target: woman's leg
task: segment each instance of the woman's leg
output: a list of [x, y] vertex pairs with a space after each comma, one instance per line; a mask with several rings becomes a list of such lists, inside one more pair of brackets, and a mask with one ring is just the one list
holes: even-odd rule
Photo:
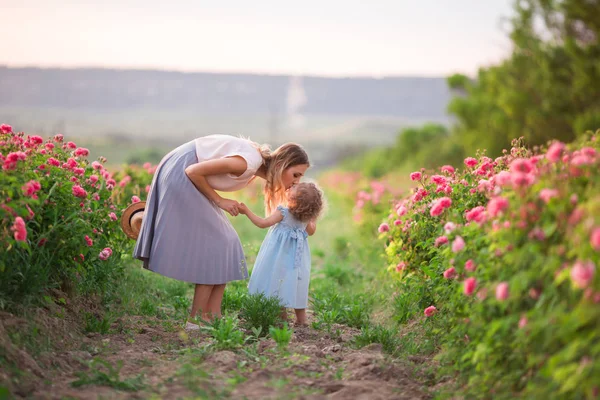
[[296, 319], [296, 323], [300, 325], [307, 325], [307, 322], [306, 309], [295, 309]]
[[210, 320], [209, 303], [210, 297], [215, 285], [210, 285], [196, 284], [190, 317], [194, 318], [199, 311], [202, 313], [200, 317], [204, 320]]
[[214, 285], [212, 291], [208, 300], [208, 306], [207, 310], [210, 319], [214, 318], [215, 316], [221, 318], [221, 308], [222, 300], [226, 284], [220, 284], [218, 285]]

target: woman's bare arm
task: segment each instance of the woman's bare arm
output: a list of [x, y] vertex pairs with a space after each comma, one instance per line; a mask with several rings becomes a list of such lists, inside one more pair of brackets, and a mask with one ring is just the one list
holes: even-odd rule
[[247, 162], [242, 157], [236, 156], [219, 159], [205, 161], [188, 166], [185, 170], [186, 174], [198, 190], [210, 200], [214, 202], [221, 208], [233, 215], [238, 215], [238, 202], [233, 200], [222, 198], [208, 183], [205, 177], [211, 175], [228, 174], [241, 175], [247, 170]]
[[282, 214], [278, 209], [272, 214], [266, 218], [261, 218], [256, 215], [242, 202], [239, 207], [240, 213], [245, 214], [250, 220], [255, 225], [260, 228], [267, 228], [279, 222], [284, 218]]

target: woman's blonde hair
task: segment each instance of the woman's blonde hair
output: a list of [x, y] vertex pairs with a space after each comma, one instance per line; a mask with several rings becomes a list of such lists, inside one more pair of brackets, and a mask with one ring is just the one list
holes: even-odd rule
[[285, 192], [285, 188], [282, 181], [282, 176], [285, 170], [291, 167], [299, 165], [305, 165], [310, 166], [308, 155], [300, 145], [293, 143], [288, 143], [279, 147], [275, 150], [271, 152], [267, 145], [259, 145], [258, 148], [263, 158], [266, 181], [264, 188], [264, 200], [266, 215], [270, 215], [279, 204], [284, 204], [286, 200]]
[[312, 220], [316, 220], [322, 213], [324, 206], [324, 202], [323, 193], [315, 183], [308, 183], [304, 182], [296, 185], [296, 190], [291, 202], [293, 204], [289, 204], [289, 212], [297, 219], [302, 222], [308, 222]]

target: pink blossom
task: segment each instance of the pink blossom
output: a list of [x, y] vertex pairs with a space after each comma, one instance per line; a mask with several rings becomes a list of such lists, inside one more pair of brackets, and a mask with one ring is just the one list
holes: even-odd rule
[[464, 249], [465, 245], [464, 239], [460, 236], [457, 236], [453, 242], [452, 245], [452, 251], [455, 253], [457, 253]]
[[137, 203], [141, 201], [139, 197], [135, 195], [131, 198], [132, 203]]
[[27, 197], [32, 197], [36, 198], [38, 197], [34, 194], [38, 191], [41, 190], [41, 184], [34, 180], [32, 180], [28, 182], [22, 187], [22, 190]]
[[417, 181], [421, 180], [422, 176], [421, 172], [414, 172], [410, 174], [410, 179], [413, 181]]
[[433, 175], [430, 180], [438, 185], [445, 185], [446, 183], [446, 179], [444, 176], [438, 175]]
[[61, 134], [58, 134], [54, 136], [54, 141], [57, 142], [62, 142], [64, 138], [65, 137]]
[[116, 221], [118, 219], [115, 213], [114, 212], [110, 212], [109, 214], [109, 218], [114, 221]]
[[523, 316], [522, 316], [519, 321], [518, 324], [519, 329], [523, 329], [528, 323], [528, 321], [527, 317]]
[[470, 296], [473, 294], [477, 286], [477, 281], [474, 277], [470, 277], [465, 280], [464, 283], [463, 291], [465, 295]]
[[571, 269], [570, 275], [574, 285], [579, 288], [585, 288], [589, 286], [593, 279], [595, 271], [595, 266], [593, 262], [588, 260], [589, 261], [577, 261]]
[[530, 231], [528, 235], [529, 238], [534, 239], [541, 241], [543, 241], [546, 239], [546, 235], [544, 231], [540, 228], [538, 227], [536, 227]]
[[68, 142], [66, 145], [66, 147], [70, 149], [74, 149], [78, 147], [77, 146], [74, 142]]
[[448, 234], [455, 230], [456, 228], [456, 224], [452, 222], [447, 222], [444, 226], [444, 231]]
[[444, 209], [439, 203], [434, 203], [430, 210], [430, 215], [434, 217], [441, 215], [443, 213]]
[[444, 271], [443, 275], [445, 279], [451, 279], [455, 277], [456, 275], [456, 271], [454, 267], [451, 267]]
[[397, 272], [400, 272], [405, 270], [407, 265], [404, 261], [402, 261], [397, 264], [396, 269]]
[[500, 186], [504, 186], [509, 183], [511, 182], [511, 180], [512, 176], [510, 172], [506, 171], [501, 171], [496, 175], [494, 176], [494, 180], [497, 185]]
[[496, 299], [500, 301], [504, 301], [508, 298], [509, 290], [508, 292], [509, 286], [507, 282], [500, 282], [496, 287]]
[[469, 157], [468, 157], [464, 159], [464, 164], [469, 167], [473, 167], [477, 165], [478, 163], [478, 162], [475, 158]]
[[396, 209], [396, 212], [398, 216], [402, 216], [406, 214], [407, 213], [407, 209], [403, 204]]
[[437, 238], [436, 237], [435, 243], [435, 247], [438, 247], [444, 244], [448, 243], [448, 238], [445, 236], [441, 236]]
[[388, 232], [390, 229], [389, 225], [387, 223], [383, 223], [379, 226], [378, 231], [380, 233]]
[[96, 170], [100, 170], [100, 172], [103, 168], [102, 164], [101, 164], [97, 161], [93, 161], [91, 165], [92, 165], [92, 168]]
[[93, 242], [91, 238], [87, 235], [84, 238], [84, 239], [86, 243], [86, 245], [91, 247], [93, 244]]
[[148, 169], [152, 167], [150, 166], [152, 166], [150, 162], [147, 162], [143, 164], [143, 168], [147, 170]]
[[559, 193], [557, 189], [553, 189], [545, 188], [540, 191], [539, 197], [546, 203], [549, 203], [551, 199], [559, 196]]
[[11, 229], [14, 233], [14, 236], [15, 240], [20, 241], [26, 241], [27, 237], [27, 231], [26, 227], [25, 222], [22, 217], [16, 217]]
[[87, 192], [79, 185], [74, 185], [72, 189], [72, 192], [74, 196], [81, 198], [83, 198], [87, 197]]
[[441, 167], [441, 172], [450, 174], [454, 174], [455, 172], [455, 168], [450, 165], [445, 165]]
[[554, 163], [558, 162], [561, 158], [566, 147], [564, 143], [558, 141], [553, 143], [552, 144], [549, 148], [546, 154], [546, 158], [551, 162]]
[[539, 297], [541, 293], [541, 292], [539, 289], [535, 288], [531, 288], [529, 291], [529, 295], [532, 299], [537, 300]]
[[465, 266], [465, 270], [469, 271], [470, 272], [474, 272], [476, 269], [476, 265], [472, 259], [470, 259], [466, 261]]
[[435, 306], [428, 306], [424, 311], [424, 315], [427, 317], [429, 317], [433, 315], [437, 312], [437, 310]]
[[400, 226], [402, 223], [402, 221], [397, 219], [397, 220], [394, 221], [394, 226]]
[[83, 175], [85, 173], [85, 169], [83, 168], [77, 167], [73, 169], [74, 174], [79, 175]]
[[429, 195], [429, 192], [422, 188], [419, 188], [413, 197], [413, 201], [417, 202], [421, 200], [425, 197]]
[[594, 229], [593, 227], [590, 237], [590, 243], [593, 248], [597, 251], [600, 251], [600, 227], [595, 227]]
[[0, 124], [0, 132], [6, 134], [12, 133], [12, 128], [11, 126], [6, 124], [2, 124], [1, 126]]
[[50, 157], [47, 161], [47, 164], [58, 167], [60, 166], [60, 162], [54, 158]]
[[86, 148], [77, 148], [74, 153], [75, 156], [82, 156], [84, 157], [89, 155], [89, 150]]
[[108, 259], [112, 254], [112, 249], [108, 248], [104, 248], [99, 254], [99, 259], [104, 261]]
[[514, 172], [511, 176], [511, 180], [513, 184], [513, 186], [518, 187], [526, 187], [532, 185], [535, 181], [535, 177], [533, 174], [518, 172]]
[[145, 187], [145, 192], [148, 193], [150, 192], [151, 187], [152, 186], [148, 185]]
[[504, 212], [508, 207], [509, 203], [507, 199], [502, 197], [494, 197], [488, 202], [487, 211], [489, 215], [493, 218], [497, 217], [500, 213]]
[[511, 162], [509, 167], [511, 172], [514, 173], [521, 173], [528, 174], [534, 171], [534, 165], [529, 159], [517, 158]]
[[480, 223], [485, 222], [486, 218], [485, 209], [483, 206], [478, 206], [466, 212], [466, 217], [467, 221], [473, 221], [478, 222]]
[[92, 196], [92, 199], [96, 201], [99, 201], [100, 199], [100, 197], [98, 193], [94, 193]]

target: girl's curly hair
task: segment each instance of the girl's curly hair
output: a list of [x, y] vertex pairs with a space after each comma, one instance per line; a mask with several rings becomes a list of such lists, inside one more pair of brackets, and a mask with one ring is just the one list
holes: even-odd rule
[[296, 185], [296, 191], [294, 196], [289, 205], [289, 212], [297, 219], [302, 222], [307, 222], [319, 217], [323, 209], [324, 205], [323, 193], [315, 183], [300, 183]]

